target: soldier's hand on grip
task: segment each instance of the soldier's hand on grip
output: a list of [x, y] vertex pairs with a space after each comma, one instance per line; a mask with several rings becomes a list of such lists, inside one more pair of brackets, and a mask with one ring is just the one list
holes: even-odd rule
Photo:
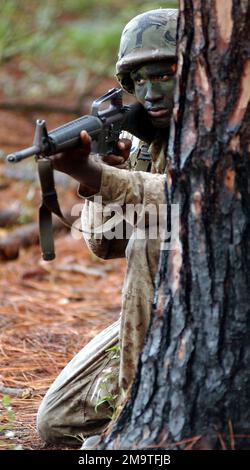
[[128, 165], [127, 161], [129, 157], [132, 142], [128, 139], [120, 139], [117, 144], [117, 154], [110, 154], [102, 157], [102, 159], [104, 163], [117, 168], [122, 169], [128, 169]]

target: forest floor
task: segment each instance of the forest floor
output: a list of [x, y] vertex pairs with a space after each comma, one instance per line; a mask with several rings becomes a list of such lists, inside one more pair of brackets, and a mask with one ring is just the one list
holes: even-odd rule
[[[12, 239], [12, 234], [19, 226], [19, 236], [28, 227], [27, 223], [36, 223], [40, 196], [39, 185], [35, 176], [36, 169], [34, 163], [24, 163], [14, 166], [5, 164], [5, 156], [10, 152], [31, 145], [33, 138], [35, 114], [0, 109], [0, 150], [2, 157], [0, 164], [0, 214], [11, 212], [19, 214], [14, 222], [0, 224], [0, 426], [5, 426], [5, 431], [0, 429], [0, 449], [11, 449], [20, 446], [24, 449], [35, 450], [47, 448], [36, 433], [36, 415], [39, 404], [47, 389], [61, 370], [76, 353], [101, 330], [117, 319], [120, 312], [121, 290], [125, 268], [125, 260], [113, 260], [103, 261], [91, 254], [81, 236], [78, 240], [74, 239], [69, 231], [62, 230], [55, 236], [56, 258], [50, 262], [42, 261], [36, 236], [29, 240]], [[84, 202], [76, 197], [76, 185], [68, 179], [58, 179], [58, 187], [62, 208], [68, 212], [74, 205]], [[76, 117], [51, 113], [47, 116], [49, 129]]]

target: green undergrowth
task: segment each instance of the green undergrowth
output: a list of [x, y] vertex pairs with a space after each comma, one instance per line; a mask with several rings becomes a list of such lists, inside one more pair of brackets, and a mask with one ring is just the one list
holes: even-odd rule
[[[124, 26], [133, 16], [147, 10], [160, 7], [176, 7], [177, 1], [160, 2], [129, 0], [124, 4], [115, 0], [107, 0], [102, 2], [95, 0], [46, 0], [42, 2], [21, 0], [1, 0], [0, 29], [0, 63], [2, 71], [0, 75], [0, 86], [6, 96], [13, 96], [17, 94], [24, 96], [39, 97], [44, 93], [52, 95], [61, 95], [68, 89], [74, 90], [76, 94], [82, 92], [88, 83], [90, 76], [113, 76], [121, 32]], [[3, 71], [5, 65], [8, 72], [8, 81]], [[21, 85], [17, 88], [13, 82], [17, 79]]]

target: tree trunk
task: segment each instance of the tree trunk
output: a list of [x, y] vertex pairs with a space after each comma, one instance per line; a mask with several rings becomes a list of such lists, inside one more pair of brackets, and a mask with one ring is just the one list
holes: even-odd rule
[[180, 11], [177, 82], [175, 94], [174, 118], [169, 139], [169, 170], [167, 198], [169, 202], [180, 205], [180, 239], [173, 250], [162, 251], [157, 283], [156, 299], [145, 347], [141, 356], [131, 399], [124, 409], [111, 433], [106, 439], [103, 449], [134, 449], [157, 448], [172, 449], [195, 448], [249, 448], [250, 420], [250, 193], [250, 63], [249, 42], [250, 8], [248, 0], [180, 0]]

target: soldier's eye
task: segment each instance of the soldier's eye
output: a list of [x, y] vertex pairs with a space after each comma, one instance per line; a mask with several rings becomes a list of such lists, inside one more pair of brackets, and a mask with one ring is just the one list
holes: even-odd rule
[[158, 78], [160, 79], [158, 80], [163, 81], [167, 81], [171, 79], [172, 78], [168, 75], [164, 75]]
[[142, 86], [145, 82], [145, 80], [143, 78], [139, 77], [138, 77], [134, 79], [136, 85]]

